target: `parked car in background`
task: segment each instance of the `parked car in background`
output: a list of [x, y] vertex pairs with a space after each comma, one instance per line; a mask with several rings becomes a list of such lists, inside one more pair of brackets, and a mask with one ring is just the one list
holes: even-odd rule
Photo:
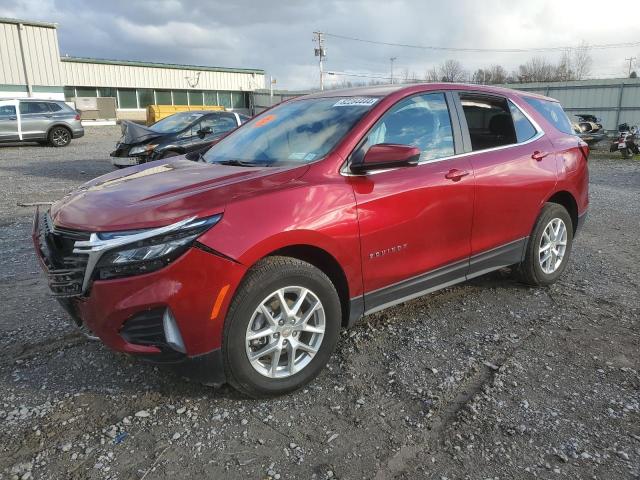
[[73, 138], [78, 138], [84, 136], [84, 130], [78, 112], [62, 101], [31, 99], [0, 99], [0, 142], [37, 142], [44, 145], [50, 145], [56, 147], [63, 147], [68, 145]]
[[576, 114], [572, 116], [572, 124], [577, 135], [590, 146], [594, 145], [605, 138], [606, 138], [606, 133], [600, 119], [590, 114]]
[[247, 116], [232, 112], [210, 111], [203, 110], [181, 112], [168, 116], [149, 126], [145, 126], [129, 121], [122, 121], [122, 136], [116, 145], [116, 149], [111, 154], [113, 166], [124, 167], [185, 154], [198, 150], [205, 150], [223, 136], [236, 128], [249, 119]]
[[46, 212], [36, 212], [32, 237], [51, 290], [79, 325], [85, 325], [110, 348], [155, 362], [176, 364], [186, 374], [209, 384], [229, 383], [248, 396], [261, 397], [287, 393], [308, 383], [324, 368], [337, 342], [340, 329], [349, 327], [360, 317], [507, 266], [527, 285], [549, 285], [558, 280], [568, 265], [573, 240], [588, 212], [588, 146], [576, 136], [559, 102], [547, 97], [494, 87], [442, 83], [405, 86], [394, 85], [324, 92], [294, 99], [267, 110], [213, 145], [197, 163], [180, 157], [137, 166], [94, 179], [57, 202]]

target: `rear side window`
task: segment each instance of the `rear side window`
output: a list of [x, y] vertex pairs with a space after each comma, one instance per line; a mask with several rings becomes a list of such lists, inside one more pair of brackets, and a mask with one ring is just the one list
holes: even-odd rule
[[468, 128], [473, 151], [483, 150], [513, 144], [518, 142], [509, 104], [506, 98], [471, 94], [461, 94], [460, 98]]
[[56, 112], [62, 110], [62, 108], [59, 104], [53, 103], [48, 103], [49, 107], [52, 112]]
[[0, 106], [0, 118], [13, 117], [17, 116], [16, 115], [16, 110], [14, 106], [12, 105], [2, 105], [4, 106]]
[[514, 103], [509, 102], [509, 106], [514, 124], [517, 140], [518, 144], [524, 142], [530, 139], [536, 135], [537, 131], [533, 125], [522, 112], [518, 107], [513, 104]]
[[560, 103], [553, 101], [544, 100], [536, 98], [525, 98], [526, 102], [530, 105], [558, 130], [563, 133], [568, 134], [574, 134], [574, 132], [570, 122]]
[[48, 103], [44, 102], [20, 102], [19, 110], [21, 114], [43, 114], [50, 113], [49, 106], [48, 108]]

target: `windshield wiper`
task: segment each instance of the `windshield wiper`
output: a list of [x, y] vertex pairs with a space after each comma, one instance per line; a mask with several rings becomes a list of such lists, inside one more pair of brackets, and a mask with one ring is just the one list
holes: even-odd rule
[[250, 167], [264, 166], [268, 166], [267, 164], [263, 164], [252, 162], [248, 162], [240, 160], [232, 159], [234, 160], [229, 160], [213, 162], [214, 163], [218, 164], [235, 166]]

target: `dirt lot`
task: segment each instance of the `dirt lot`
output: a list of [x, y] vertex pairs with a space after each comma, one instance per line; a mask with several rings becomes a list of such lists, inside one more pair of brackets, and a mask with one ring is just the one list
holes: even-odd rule
[[246, 401], [227, 388], [217, 391], [177, 379], [169, 373], [116, 354], [76, 333], [48, 292], [32, 251], [29, 237], [32, 209], [17, 207], [16, 202], [52, 201], [90, 178], [112, 170], [107, 157], [118, 135], [117, 127], [87, 128], [87, 136], [64, 149], [24, 146], [0, 147], [0, 295], [3, 300], [0, 322], [0, 479], [60, 478], [123, 479], [196, 478], [380, 478], [478, 479], [493, 478], [640, 478], [640, 162], [596, 153], [591, 160], [591, 212], [584, 230], [577, 238], [568, 272], [559, 283], [548, 289], [524, 288], [502, 271], [368, 317], [342, 336], [328, 369], [304, 391], [271, 401]]

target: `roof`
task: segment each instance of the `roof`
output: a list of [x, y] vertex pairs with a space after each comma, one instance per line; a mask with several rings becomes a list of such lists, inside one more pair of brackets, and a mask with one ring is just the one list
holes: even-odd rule
[[39, 27], [46, 28], [50, 28], [57, 29], [57, 23], [55, 23], [23, 20], [12, 18], [0, 17], [0, 23], [16, 24], [20, 24]]
[[306, 96], [311, 98], [330, 97], [347, 97], [362, 96], [385, 97], [394, 93], [402, 91], [418, 91], [441, 90], [471, 90], [481, 92], [499, 94], [516, 94], [521, 96], [534, 97], [543, 99], [552, 100], [551, 98], [531, 92], [511, 89], [495, 86], [473, 84], [455, 83], [419, 83], [417, 84], [411, 84], [372, 86], [332, 90], [327, 90]]
[[100, 59], [87, 57], [61, 56], [61, 62], [116, 65], [155, 68], [207, 71], [231, 73], [258, 74], [264, 75], [264, 70], [258, 69], [233, 68], [205, 66], [177, 64], [149, 62], [126, 60]]

